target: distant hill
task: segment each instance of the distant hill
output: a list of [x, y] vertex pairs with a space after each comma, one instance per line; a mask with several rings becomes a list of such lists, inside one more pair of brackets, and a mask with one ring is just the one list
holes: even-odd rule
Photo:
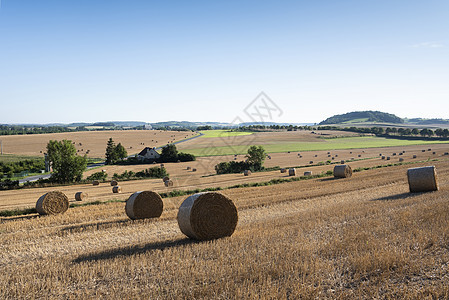
[[403, 119], [393, 114], [386, 113], [378, 111], [358, 111], [356, 112], [351, 112], [343, 114], [333, 116], [319, 123], [319, 125], [341, 124], [362, 123], [385, 123], [400, 124], [405, 123]]
[[429, 119], [417, 118], [414, 118], [410, 119], [404, 119], [406, 124], [407, 123], [419, 125], [449, 125], [449, 120], [445, 119]]

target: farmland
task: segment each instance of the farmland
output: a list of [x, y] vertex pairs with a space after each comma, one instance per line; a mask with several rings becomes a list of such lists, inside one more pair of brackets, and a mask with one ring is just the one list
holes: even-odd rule
[[263, 187], [227, 190], [222, 192], [234, 199], [239, 211], [239, 224], [232, 237], [206, 242], [194, 242], [181, 235], [176, 223], [176, 209], [185, 197], [164, 199], [165, 211], [160, 219], [132, 221], [125, 216], [123, 203], [112, 203], [103, 205], [72, 208], [64, 215], [43, 217], [28, 217], [4, 219], [0, 225], [1, 239], [1, 265], [4, 271], [0, 276], [2, 298], [58, 297], [109, 298], [285, 298], [289, 297], [326, 298], [420, 298], [424, 297], [447, 298], [449, 294], [449, 258], [447, 229], [449, 220], [449, 162], [435, 162], [440, 176], [440, 192], [409, 195], [405, 175], [406, 165], [362, 172], [346, 180], [316, 179]]
[[[332, 171], [335, 163], [345, 159], [357, 171], [350, 179], [336, 179], [330, 176], [279, 183], [292, 178], [277, 170], [253, 173], [250, 177], [239, 174], [215, 175], [214, 166], [219, 162], [245, 159], [244, 155], [203, 156], [192, 162], [166, 163], [165, 167], [174, 183], [174, 187], [164, 187], [161, 178], [119, 182], [123, 192], [115, 195], [108, 181], [96, 186], [85, 184], [67, 186], [0, 191], [0, 210], [33, 208], [38, 197], [51, 190], [60, 190], [69, 197], [71, 204], [83, 204], [70, 208], [64, 215], [44, 216], [33, 214], [0, 218], [0, 265], [4, 271], [0, 275], [0, 295], [1, 299], [18, 298], [131, 298], [155, 299], [214, 298], [249, 299], [298, 298], [444, 298], [449, 298], [449, 201], [449, 147], [447, 143], [427, 145], [395, 145], [337, 149], [326, 142], [350, 141], [354, 147], [354, 139], [366, 139], [349, 133], [329, 132], [326, 140], [309, 132], [277, 132], [273, 133], [259, 133], [243, 136], [230, 136], [228, 140], [218, 137], [201, 137], [179, 144], [179, 148], [206, 147], [212, 143], [219, 146], [232, 140], [236, 145], [245, 139], [251, 144], [257, 141], [283, 144], [300, 140], [303, 145], [322, 143], [328, 147], [319, 150], [270, 152], [264, 167], [296, 167], [299, 176], [308, 170], [317, 175]], [[177, 210], [186, 196], [164, 198], [164, 211], [159, 219], [131, 220], [124, 214], [125, 200], [135, 191], [150, 190], [162, 193], [219, 187], [238, 207], [239, 221], [235, 232], [231, 237], [205, 242], [192, 241], [181, 234], [176, 220]], [[409, 167], [436, 165], [441, 189], [437, 192], [409, 194], [406, 172]], [[140, 170], [158, 165], [113, 166], [102, 166], [111, 180], [112, 174]], [[90, 196], [86, 201], [76, 202], [73, 195], [81, 190]], [[145, 146], [136, 141], [125, 142], [125, 136], [111, 137], [140, 149]], [[88, 145], [92, 139], [84, 138], [81, 143]], [[85, 177], [100, 170], [86, 171]], [[97, 148], [104, 152], [105, 143]], [[100, 138], [107, 140], [108, 131]], [[379, 154], [391, 158], [384, 161]], [[258, 187], [243, 187], [258, 183]], [[281, 180], [273, 185], [272, 180]]]

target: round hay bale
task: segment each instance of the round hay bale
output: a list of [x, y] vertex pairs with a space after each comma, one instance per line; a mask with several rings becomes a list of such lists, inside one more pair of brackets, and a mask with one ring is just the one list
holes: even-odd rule
[[61, 214], [67, 211], [69, 207], [69, 200], [67, 196], [63, 193], [59, 191], [51, 191], [41, 196], [36, 203], [36, 211], [41, 215], [50, 215]]
[[330, 154], [330, 152], [327, 152], [327, 154]]
[[381, 152], [379, 155], [380, 156], [382, 156]]
[[387, 158], [384, 156], [383, 155], [381, 159], [384, 160]]
[[244, 176], [248, 176], [251, 175], [251, 171], [249, 170], [245, 170], [244, 172]]
[[198, 169], [194, 168], [193, 167], [192, 172], [196, 172], [197, 170]]
[[331, 155], [328, 155], [328, 157], [331, 157]]
[[404, 158], [399, 158], [399, 162], [403, 162], [404, 160]]
[[449, 152], [445, 152], [444, 155], [445, 156], [449, 155]]
[[338, 154], [336, 154], [335, 157], [338, 157]]
[[413, 155], [414, 160], [416, 157], [417, 159], [417, 155]]
[[111, 186], [117, 186], [118, 184], [119, 183], [115, 180], [112, 180], [110, 183]]
[[294, 168], [289, 168], [289, 176], [296, 176], [296, 169]]
[[408, 169], [407, 174], [410, 192], [414, 193], [415, 192], [419, 192], [438, 191], [438, 180], [435, 166], [428, 166], [426, 167], [421, 167]]
[[335, 160], [335, 157], [330, 158], [333, 160]]
[[163, 182], [165, 182], [169, 180], [171, 179], [167, 176], [165, 176], [164, 178], [163, 176], [163, 180], [162, 178]]
[[113, 186], [112, 192], [115, 193], [121, 193], [121, 187], [117, 185], [115, 186]]
[[187, 236], [193, 239], [202, 240], [208, 240], [231, 236], [235, 230], [238, 222], [238, 212], [232, 200], [223, 194], [216, 192], [205, 192], [195, 194], [188, 197], [181, 205], [178, 212], [177, 219], [180, 230]]
[[392, 158], [388, 157], [387, 156], [386, 160], [390, 160]]
[[158, 193], [151, 191], [140, 191], [136, 192], [130, 196], [126, 203], [125, 210], [128, 217], [133, 220], [137, 219], [156, 218], [160, 217], [163, 211], [163, 202], [161, 197]]
[[358, 156], [359, 157], [361, 157], [360, 153]]
[[172, 187], [174, 184], [172, 180], [166, 180], [164, 183], [165, 186], [168, 187]]
[[398, 154], [401, 156], [404, 154], [401, 152]]
[[159, 165], [161, 166], [159, 167], [164, 168], [164, 164], [163, 163]]
[[428, 151], [431, 151], [433, 149], [429, 148]]
[[84, 192], [77, 192], [75, 195], [75, 199], [76, 201], [80, 201], [87, 200], [88, 196], [88, 194]]
[[191, 167], [189, 166], [185, 169], [190, 170], [191, 170]]
[[352, 176], [352, 168], [348, 165], [344, 164], [346, 165], [336, 165], [334, 168], [334, 172], [333, 170], [334, 177], [339, 178], [347, 178]]
[[436, 155], [436, 152], [432, 152], [433, 155]]
[[312, 176], [312, 171], [306, 171], [305, 173], [304, 171], [304, 176]]
[[422, 150], [422, 152], [425, 152], [427, 150]]
[[287, 172], [285, 168], [281, 168], [280, 171], [282, 173], [286, 173]]
[[398, 154], [396, 153], [391, 154], [394, 156], [395, 156]]
[[313, 164], [315, 162], [311, 161], [310, 160], [309, 164]]
[[315, 157], [319, 156], [317, 155], [313, 156]]
[[95, 186], [98, 186], [100, 184], [98, 180], [95, 180], [91, 183]]
[[341, 164], [345, 164], [345, 160], [341, 160], [340, 164], [341, 162]]

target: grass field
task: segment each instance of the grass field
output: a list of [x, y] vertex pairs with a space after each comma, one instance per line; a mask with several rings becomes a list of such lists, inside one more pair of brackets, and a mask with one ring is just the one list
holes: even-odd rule
[[7, 163], [12, 162], [16, 162], [28, 159], [43, 159], [43, 157], [33, 156], [16, 155], [12, 154], [2, 154], [4, 155], [0, 155], [0, 162]]
[[251, 132], [239, 132], [227, 130], [208, 130], [206, 131], [201, 131], [199, 132], [203, 134], [202, 138], [211, 138], [224, 137], [222, 138], [237, 136], [242, 136], [254, 134]]
[[[376, 137], [344, 137], [346, 138], [325, 139], [321, 139], [317, 141], [299, 142], [281, 142], [271, 143], [268, 139], [264, 144], [254, 143], [257, 145], [262, 145], [268, 153], [276, 153], [290, 151], [320, 151], [327, 150], [350, 149], [368, 148], [389, 147], [417, 145], [440, 144], [448, 144], [448, 141], [431, 141], [409, 140], [404, 140]], [[231, 145], [225, 146], [219, 146], [214, 148], [214, 151], [209, 154], [203, 148], [183, 149], [185, 152], [200, 156], [217, 155], [223, 155], [242, 154], [246, 153], [250, 145]]]
[[160, 219], [131, 221], [126, 217], [123, 202], [72, 208], [64, 215], [40, 217], [3, 218], [0, 224], [0, 298], [5, 299], [33, 298], [184, 299], [380, 299], [447, 299], [449, 295], [449, 200], [449, 161], [435, 162], [440, 178], [440, 192], [409, 194], [406, 175], [407, 165], [361, 172], [348, 179], [336, 180], [325, 178], [254, 188], [246, 188], [222, 191], [238, 206], [239, 221], [236, 231], [231, 237], [207, 242], [198, 242], [187, 239], [179, 230], [176, 219], [177, 209], [185, 197], [164, 199], [164, 212]]

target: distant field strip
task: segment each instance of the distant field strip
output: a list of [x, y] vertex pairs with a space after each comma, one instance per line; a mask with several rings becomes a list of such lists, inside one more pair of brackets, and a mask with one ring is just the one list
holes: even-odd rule
[[201, 131], [202, 135], [203, 134], [202, 138], [212, 138], [223, 137], [242, 136], [254, 134], [251, 132], [237, 132], [226, 130], [208, 130], [206, 131]]
[[[272, 144], [268, 141], [262, 144], [257, 144], [263, 146], [268, 153], [276, 153], [290, 151], [307, 151], [340, 150], [345, 149], [368, 148], [404, 146], [416, 145], [439, 144], [449, 144], [447, 141], [433, 141], [411, 140], [404, 140], [376, 137], [349, 137], [347, 138], [324, 139], [319, 142], [289, 142]], [[250, 145], [230, 145], [230, 146], [215, 147], [214, 155], [222, 155], [245, 154]], [[182, 151], [200, 156], [204, 153], [204, 148], [194, 148], [192, 149], [185, 149]]]

